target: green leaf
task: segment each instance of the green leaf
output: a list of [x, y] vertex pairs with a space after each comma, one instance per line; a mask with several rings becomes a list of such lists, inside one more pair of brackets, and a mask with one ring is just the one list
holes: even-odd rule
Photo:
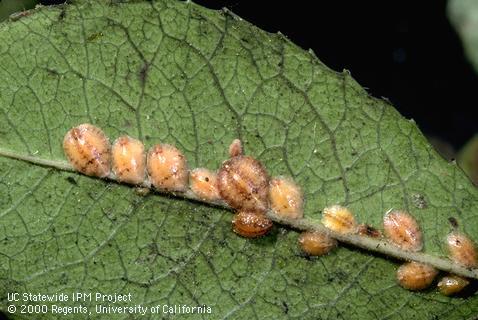
[[[261, 160], [272, 175], [290, 175], [302, 186], [306, 198], [305, 217], [318, 221], [323, 207], [339, 202], [352, 208], [359, 221], [380, 228], [383, 213], [392, 207], [410, 210], [424, 229], [425, 253], [445, 258], [444, 237], [452, 228], [447, 218], [455, 217], [461, 230], [478, 242], [478, 192], [459, 168], [439, 157], [413, 123], [402, 118], [387, 102], [373, 98], [353, 80], [348, 72], [336, 73], [325, 66], [310, 52], [305, 52], [280, 35], [267, 34], [228, 12], [209, 11], [190, 2], [169, 1], [114, 3], [107, 1], [75, 1], [72, 5], [40, 8], [28, 16], [0, 24], [0, 155], [0, 178], [0, 275], [1, 309], [6, 312], [9, 304], [19, 306], [25, 302], [7, 302], [7, 293], [18, 292], [70, 294], [69, 302], [48, 303], [49, 313], [20, 315], [32, 319], [53, 319], [60, 316], [51, 312], [52, 305], [80, 306], [70, 298], [74, 292], [93, 293], [93, 301], [82, 301], [96, 319], [128, 319], [128, 314], [95, 314], [95, 292], [132, 294], [132, 302], [111, 306], [208, 305], [213, 314], [176, 314], [177, 318], [232, 319], [376, 319], [470, 319], [478, 314], [478, 296], [451, 298], [442, 296], [433, 289], [415, 294], [399, 287], [394, 279], [398, 261], [347, 245], [320, 259], [304, 259], [297, 248], [297, 232], [277, 225], [270, 235], [256, 240], [242, 239], [231, 232], [231, 211], [158, 194], [139, 196], [132, 187], [52, 168], [47, 164], [65, 160], [60, 144], [67, 129], [86, 121], [101, 127], [111, 139], [125, 133], [142, 140], [148, 147], [160, 141], [176, 145], [186, 153], [190, 167], [217, 168], [226, 157], [228, 144], [235, 138], [243, 139], [247, 153]], [[173, 316], [169, 314], [149, 315], [152, 319]], [[17, 159], [33, 159], [43, 167]], [[89, 316], [77, 314], [70, 317], [80, 319]]]
[[2, 21], [10, 16], [11, 19], [15, 19], [25, 14], [24, 10], [32, 9], [38, 1], [34, 0], [4, 0], [0, 2], [0, 21]]

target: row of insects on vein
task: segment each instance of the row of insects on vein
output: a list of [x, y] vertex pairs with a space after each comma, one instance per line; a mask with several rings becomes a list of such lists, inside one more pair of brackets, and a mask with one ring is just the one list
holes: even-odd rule
[[[218, 171], [214, 172], [204, 168], [188, 169], [186, 158], [180, 150], [170, 144], [156, 144], [146, 153], [142, 142], [128, 136], [121, 136], [111, 145], [108, 138], [101, 129], [90, 124], [82, 124], [69, 130], [63, 140], [64, 151], [69, 161], [76, 170], [86, 175], [104, 178], [108, 177], [123, 183], [152, 186], [159, 191], [168, 192], [192, 192], [196, 198], [206, 202], [222, 201], [236, 211], [232, 224], [234, 232], [244, 237], [251, 238], [263, 236], [272, 228], [273, 223], [266, 215], [267, 210], [273, 210], [280, 218], [297, 219], [303, 218], [303, 195], [301, 189], [292, 179], [283, 177], [270, 178], [263, 164], [253, 157], [244, 155], [241, 140], [235, 139], [229, 147], [229, 159], [223, 162]], [[423, 247], [423, 237], [418, 223], [409, 213], [402, 210], [391, 210], [384, 215], [383, 228], [386, 239], [395, 246], [407, 251], [420, 251]], [[365, 224], [357, 225], [353, 214], [348, 208], [338, 205], [323, 209], [322, 222], [325, 227], [338, 233], [349, 234], [355, 233], [364, 236], [378, 238], [384, 237], [380, 231]], [[439, 272], [435, 268], [427, 264], [412, 261], [402, 264], [397, 271], [397, 281], [403, 287], [410, 290], [421, 290], [430, 286]], [[468, 268], [478, 267], [478, 256], [474, 243], [466, 235], [454, 231], [447, 236], [447, 243], [451, 259], [456, 263]], [[306, 231], [299, 236], [299, 247], [307, 254], [313, 256], [325, 255], [337, 246], [337, 241], [326, 232]], [[439, 291], [445, 295], [452, 295], [462, 291], [469, 283], [468, 279], [451, 274], [443, 277], [438, 283]]]

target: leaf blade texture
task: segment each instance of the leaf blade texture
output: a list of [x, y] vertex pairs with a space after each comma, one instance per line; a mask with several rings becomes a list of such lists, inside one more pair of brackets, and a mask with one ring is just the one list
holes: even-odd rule
[[[263, 161], [271, 175], [291, 175], [305, 193], [304, 216], [320, 220], [321, 209], [337, 202], [351, 207], [359, 221], [380, 228], [384, 212], [393, 207], [411, 211], [423, 228], [426, 253], [445, 257], [444, 238], [451, 229], [448, 217], [455, 217], [461, 229], [478, 243], [477, 192], [460, 169], [437, 156], [413, 122], [402, 118], [387, 102], [370, 97], [347, 72], [337, 73], [324, 66], [312, 53], [302, 50], [281, 35], [266, 33], [228, 12], [209, 11], [190, 2], [163, 1], [120, 3], [101, 1], [77, 1], [70, 5], [36, 9], [30, 16], [0, 24], [0, 149], [50, 160], [63, 160], [61, 141], [67, 129], [87, 121], [101, 127], [112, 140], [125, 133], [144, 142], [147, 148], [158, 142], [173, 144], [184, 152], [190, 166], [217, 169], [227, 156], [227, 147], [234, 138], [242, 139], [247, 153]], [[399, 288], [394, 279], [398, 262], [346, 246], [322, 258], [310, 260], [300, 257], [296, 232], [277, 226], [269, 236], [255, 240], [239, 238], [231, 230], [232, 215], [226, 210], [159, 195], [138, 196], [131, 187], [0, 157], [0, 219], [3, 230], [0, 240], [1, 298], [9, 292], [72, 292], [132, 293], [134, 304], [152, 305], [209, 305], [213, 315], [184, 315], [184, 318], [242, 319], [247, 318], [274, 319], [396, 319], [409, 318], [468, 319], [478, 314], [478, 298], [457, 299], [439, 295], [434, 289], [416, 294]], [[55, 319], [55, 314], [34, 315], [34, 319]], [[95, 319], [111, 319], [111, 315], [95, 315]], [[5, 298], [0, 309], [7, 310]], [[128, 315], [114, 315], [125, 320]]]

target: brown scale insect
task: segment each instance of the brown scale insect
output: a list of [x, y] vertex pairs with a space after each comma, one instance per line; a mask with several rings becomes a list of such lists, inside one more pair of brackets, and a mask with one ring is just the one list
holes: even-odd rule
[[401, 265], [397, 271], [397, 280], [400, 286], [406, 289], [415, 291], [416, 290], [422, 290], [428, 288], [432, 283], [438, 272], [436, 269], [429, 265], [416, 262], [412, 261]]
[[354, 233], [357, 231], [357, 227], [356, 222], [354, 216], [351, 211], [347, 208], [339, 205], [332, 205], [334, 206], [324, 208], [323, 213], [322, 220], [321, 220], [324, 226], [334, 231], [345, 234], [350, 233]]
[[382, 233], [380, 231], [373, 227], [367, 224], [360, 224], [359, 226], [358, 224], [357, 233], [360, 235], [365, 236], [373, 238], [380, 238], [382, 237]]
[[217, 186], [220, 196], [229, 206], [238, 211], [232, 222], [234, 232], [242, 236], [250, 238], [264, 235], [272, 228], [273, 224], [271, 220], [266, 217], [265, 213], [268, 208], [268, 199], [269, 177], [264, 166], [257, 160], [249, 156], [243, 156], [242, 145], [241, 140], [235, 139], [231, 144], [229, 148], [230, 159], [226, 160], [222, 165], [218, 172], [217, 179]]
[[121, 136], [113, 143], [112, 150], [112, 169], [118, 181], [134, 184], [139, 184], [143, 182], [145, 178], [146, 157], [143, 143], [136, 139], [126, 136]]
[[264, 235], [272, 228], [273, 224], [271, 220], [266, 217], [264, 213], [252, 211], [239, 211], [234, 217], [232, 221], [233, 231], [239, 235], [248, 238], [254, 238], [259, 237]]
[[384, 230], [385, 234], [392, 243], [404, 250], [411, 251], [420, 251], [423, 246], [422, 234], [417, 221], [407, 212], [398, 210], [394, 210], [385, 214], [384, 219]]
[[324, 255], [328, 253], [337, 246], [337, 241], [324, 232], [314, 231], [306, 231], [301, 233], [298, 240], [301, 250], [307, 254], [311, 256], [320, 256]]
[[189, 173], [185, 156], [174, 146], [166, 144], [159, 144], [152, 147], [149, 151], [147, 157], [147, 170], [152, 184], [157, 190], [172, 191], [177, 191], [182, 192], [186, 190], [188, 186]]
[[227, 160], [223, 163], [218, 173], [218, 187], [220, 195], [226, 203], [234, 209], [250, 211], [258, 211], [263, 212], [268, 209], [268, 188], [269, 178], [265, 168], [259, 161], [249, 156], [244, 156], [240, 155]]
[[66, 134], [63, 141], [63, 149], [69, 161], [77, 171], [89, 176], [104, 177], [108, 176], [110, 173], [110, 152], [111, 146], [109, 140], [101, 129], [90, 124], [86, 123], [70, 129]]
[[447, 242], [449, 254], [451, 259], [457, 263], [465, 267], [469, 268], [473, 268], [478, 267], [478, 257], [475, 245], [472, 240], [465, 235], [461, 233], [457, 232], [451, 232], [447, 237]]
[[459, 276], [451, 274], [450, 275], [444, 276], [439, 282], [437, 286], [441, 294], [448, 296], [454, 295], [460, 292], [469, 284], [468, 280], [460, 276]]

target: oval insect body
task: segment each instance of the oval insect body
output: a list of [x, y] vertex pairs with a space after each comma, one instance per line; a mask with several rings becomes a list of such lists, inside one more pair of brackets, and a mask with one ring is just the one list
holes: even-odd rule
[[399, 284], [404, 288], [410, 290], [421, 290], [425, 289], [431, 285], [438, 272], [436, 269], [429, 265], [416, 262], [412, 261], [401, 265], [397, 271], [397, 279]]
[[262, 236], [266, 234], [273, 226], [273, 222], [269, 219], [268, 219], [264, 213], [252, 211], [239, 211], [234, 217], [232, 224], [234, 232], [244, 237], [249, 238], [253, 238]]
[[385, 214], [384, 219], [384, 230], [385, 234], [392, 243], [404, 250], [411, 251], [420, 251], [423, 246], [422, 234], [418, 222], [408, 213], [404, 211], [396, 210], [395, 211], [391, 211]]
[[143, 182], [145, 178], [146, 157], [143, 143], [136, 139], [126, 136], [121, 136], [113, 143], [112, 150], [112, 169], [118, 181], [134, 184], [139, 184]]
[[200, 199], [212, 201], [219, 200], [220, 198], [219, 192], [217, 188], [217, 177], [216, 173], [204, 168], [196, 168], [190, 172], [190, 188]]
[[86, 123], [70, 129], [66, 134], [63, 141], [63, 149], [69, 161], [76, 170], [86, 175], [100, 177], [107, 177], [110, 173], [110, 151], [111, 147], [108, 139], [101, 129], [90, 124]]
[[269, 180], [268, 175], [263, 165], [257, 160], [248, 156], [237, 156], [225, 161], [222, 165], [218, 173], [218, 186], [219, 192], [223, 200], [230, 206], [235, 209], [250, 211], [265, 211], [268, 207], [268, 184]]
[[455, 275], [447, 275], [442, 278], [439, 282], [437, 286], [440, 292], [444, 295], [448, 296], [456, 294], [460, 292], [469, 284], [468, 280], [462, 277]]
[[322, 220], [321, 220], [325, 227], [337, 232], [345, 234], [348, 233], [355, 233], [357, 228], [355, 218], [351, 211], [343, 206], [337, 205], [332, 205], [334, 206], [324, 208], [323, 213]]
[[188, 181], [189, 175], [185, 156], [174, 146], [166, 144], [159, 144], [152, 147], [149, 151], [147, 157], [147, 170], [152, 184], [156, 189], [166, 191], [179, 191], [181, 192], [186, 190], [188, 186]]
[[294, 219], [303, 218], [303, 196], [300, 187], [294, 183], [291, 179], [279, 177], [271, 180], [269, 184], [269, 198], [270, 206], [278, 216]]
[[478, 257], [475, 245], [472, 240], [465, 235], [461, 233], [457, 232], [451, 232], [447, 237], [448, 250], [450, 255], [451, 259], [465, 267], [471, 268], [478, 267]]
[[312, 231], [306, 231], [301, 233], [298, 240], [300, 247], [302, 251], [309, 255], [314, 256], [319, 256], [324, 255], [328, 253], [337, 246], [337, 241], [324, 232]]

